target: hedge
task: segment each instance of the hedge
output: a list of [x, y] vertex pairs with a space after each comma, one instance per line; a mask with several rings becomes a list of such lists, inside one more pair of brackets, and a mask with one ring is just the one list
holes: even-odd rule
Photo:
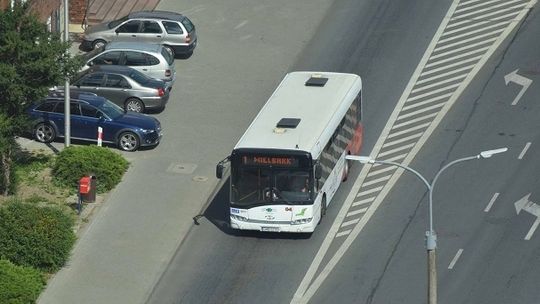
[[79, 179], [84, 175], [94, 174], [97, 178], [97, 192], [100, 193], [108, 191], [112, 189], [119, 183], [129, 164], [122, 156], [108, 148], [95, 146], [73, 146], [65, 149], [58, 154], [53, 166], [52, 172], [54, 180], [61, 185], [76, 189]]
[[14, 265], [14, 264], [7, 260], [0, 260], [0, 303], [11, 304], [30, 304], [36, 301], [45, 284], [45, 279], [43, 274], [34, 268]]
[[12, 202], [0, 208], [0, 258], [9, 260], [17, 265], [26, 266], [31, 266], [37, 269], [48, 272], [53, 272], [61, 268], [69, 258], [69, 254], [75, 242], [76, 237], [72, 229], [75, 220], [58, 207], [42, 207], [37, 205], [18, 202]]

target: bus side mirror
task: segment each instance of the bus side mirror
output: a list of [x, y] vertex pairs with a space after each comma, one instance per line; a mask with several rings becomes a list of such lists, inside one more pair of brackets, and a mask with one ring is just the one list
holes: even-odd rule
[[315, 166], [315, 179], [318, 180], [322, 177], [322, 169], [321, 165], [317, 163]]
[[224, 167], [222, 163], [218, 163], [220, 164], [217, 164], [216, 169], [216, 177], [219, 179], [221, 179], [223, 174], [223, 171]]
[[219, 180], [220, 179], [223, 177], [224, 164], [230, 160], [230, 156], [227, 156], [227, 157], [219, 162], [216, 166], [216, 176]]

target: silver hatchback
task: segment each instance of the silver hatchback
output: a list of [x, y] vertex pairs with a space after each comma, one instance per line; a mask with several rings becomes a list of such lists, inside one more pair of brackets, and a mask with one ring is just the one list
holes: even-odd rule
[[86, 29], [81, 47], [84, 51], [98, 48], [113, 41], [144, 42], [162, 44], [173, 56], [176, 54], [191, 54], [197, 45], [197, 38], [195, 27], [189, 18], [179, 13], [164, 11], [141, 11], [131, 13], [125, 17], [105, 23], [94, 25]]
[[166, 82], [169, 87], [171, 87], [176, 78], [176, 74], [173, 56], [159, 44], [153, 44], [130, 42], [112, 42], [100, 48], [82, 55], [85, 65], [80, 69], [83, 71], [95, 65], [122, 65], [131, 67], [152, 78], [160, 79]]

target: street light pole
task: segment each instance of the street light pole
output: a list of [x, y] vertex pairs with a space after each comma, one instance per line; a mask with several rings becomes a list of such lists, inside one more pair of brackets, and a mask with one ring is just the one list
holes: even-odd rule
[[477, 155], [458, 159], [451, 162], [442, 167], [436, 174], [431, 183], [418, 172], [410, 167], [391, 161], [378, 160], [363, 156], [347, 155], [346, 159], [358, 161], [362, 163], [387, 165], [396, 166], [412, 173], [418, 177], [423, 182], [427, 188], [429, 193], [428, 209], [429, 215], [429, 227], [425, 234], [427, 255], [428, 285], [427, 295], [429, 304], [437, 304], [437, 284], [436, 261], [436, 256], [437, 238], [433, 226], [433, 215], [432, 208], [433, 188], [441, 173], [453, 165], [463, 162], [476, 159], [489, 158], [496, 154], [505, 152], [509, 149], [505, 147], [503, 148], [483, 151]]
[[[64, 128], [64, 137], [65, 141], [64, 146], [69, 148], [70, 144], [70, 130], [71, 126], [70, 121], [70, 84], [69, 79], [67, 76], [65, 80], [64, 91], [64, 115], [65, 119]], [[67, 44], [69, 41], [69, 8], [68, 6], [69, 0], [64, 0], [64, 40]], [[69, 51], [67, 50], [65, 55], [69, 55]]]

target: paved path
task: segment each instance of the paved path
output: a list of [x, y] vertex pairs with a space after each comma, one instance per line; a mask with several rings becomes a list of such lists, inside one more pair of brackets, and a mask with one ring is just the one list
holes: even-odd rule
[[[182, 12], [189, 16], [197, 27], [199, 43], [192, 58], [176, 61], [178, 77], [166, 110], [156, 115], [162, 123], [165, 134], [162, 142], [154, 149], [124, 154], [132, 163], [122, 182], [112, 192], [75, 246], [69, 264], [55, 275], [37, 302], [54, 304], [73, 303], [143, 303], [146, 299], [187, 233], [193, 228], [192, 217], [200, 212], [218, 182], [214, 176], [216, 162], [229, 153], [237, 140], [296, 59], [299, 53], [314, 34], [332, 0], [277, 0], [268, 2], [264, 0], [230, 0], [222, 3], [209, 0], [163, 0], [156, 9]], [[205, 220], [201, 220], [201, 225], [211, 225]]]

